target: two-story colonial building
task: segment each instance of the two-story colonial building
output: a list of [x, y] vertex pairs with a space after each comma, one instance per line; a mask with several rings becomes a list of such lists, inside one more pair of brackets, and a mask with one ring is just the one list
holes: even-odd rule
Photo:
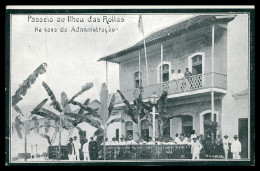
[[[143, 86], [143, 99], [147, 102], [154, 91], [159, 96], [164, 89], [168, 92], [167, 107], [167, 114], [170, 119], [164, 124], [163, 136], [168, 137], [174, 137], [176, 133], [185, 133], [188, 137], [191, 130], [195, 130], [197, 135], [201, 134], [211, 139], [219, 134], [223, 137], [226, 134], [232, 142], [234, 135], [238, 135], [242, 145], [243, 157], [248, 158], [248, 120], [249, 116], [248, 75], [249, 42], [248, 31], [248, 15], [244, 14], [239, 14], [235, 15], [198, 15], [186, 20], [151, 34], [146, 37], [147, 71], [146, 65], [143, 40], [128, 48], [110, 55], [101, 58], [99, 61], [105, 61], [119, 64], [119, 78], [120, 90], [128, 101], [132, 104], [139, 86]], [[129, 116], [124, 113], [126, 109], [119, 95], [115, 94], [117, 99], [114, 111], [126, 120], [123, 124], [118, 123], [112, 126], [109, 130], [114, 132], [114, 136], [118, 135], [127, 137], [132, 134], [134, 140], [138, 138], [137, 131], [137, 124], [133, 123]], [[176, 74], [179, 69], [184, 74], [186, 67], [192, 72], [192, 76], [188, 79], [171, 80], [171, 72], [173, 69]], [[147, 124], [147, 119], [141, 120], [141, 134], [152, 136], [152, 129], [151, 125]], [[216, 132], [210, 134], [207, 125], [210, 121], [214, 121], [218, 124]], [[155, 129], [158, 129], [158, 121], [156, 120], [157, 124]]]

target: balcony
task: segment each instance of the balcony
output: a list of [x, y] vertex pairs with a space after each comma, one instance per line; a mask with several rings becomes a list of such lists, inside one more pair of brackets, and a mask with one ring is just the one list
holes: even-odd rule
[[[187, 79], [187, 78], [165, 82], [163, 82], [162, 87], [162, 89], [167, 91], [168, 93], [168, 98], [171, 98], [180, 96], [184, 96], [194, 94], [201, 92], [203, 92], [203, 90], [209, 90], [212, 88], [216, 88], [213, 90], [219, 90], [222, 92], [226, 90], [227, 88], [227, 76], [223, 74], [213, 72], [213, 73], [200, 74], [192, 76]], [[161, 93], [161, 84], [159, 83], [157, 84], [151, 85], [143, 87], [142, 96], [144, 100], [148, 100], [148, 99], [153, 93], [154, 92], [158, 95], [162, 94]], [[122, 93], [128, 101], [132, 102], [135, 98], [139, 91], [139, 90], [140, 89], [136, 88], [135, 89], [124, 91], [122, 91]], [[116, 104], [120, 104], [123, 103], [118, 93], [115, 93], [116, 100]], [[212, 77], [214, 81], [212, 82]], [[110, 96], [111, 97], [112, 93]]]

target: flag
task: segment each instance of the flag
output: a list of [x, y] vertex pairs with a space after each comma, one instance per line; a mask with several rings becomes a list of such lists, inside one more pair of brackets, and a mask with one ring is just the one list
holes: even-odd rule
[[143, 23], [142, 19], [142, 15], [139, 15], [138, 27], [140, 31], [144, 34]]

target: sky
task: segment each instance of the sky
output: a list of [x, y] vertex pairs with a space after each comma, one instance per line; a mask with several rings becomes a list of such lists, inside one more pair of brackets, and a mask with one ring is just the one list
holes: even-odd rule
[[[99, 100], [101, 85], [106, 82], [106, 67], [105, 62], [98, 62], [97, 60], [105, 56], [116, 52], [135, 44], [143, 38], [142, 34], [138, 28], [138, 21], [139, 15], [114, 15], [116, 19], [119, 18], [121, 22], [111, 22], [107, 23], [104, 17], [110, 18], [112, 15], [91, 15], [92, 19], [89, 20], [90, 15], [65, 15], [12, 15], [11, 22], [11, 41], [10, 70], [11, 97], [27, 77], [42, 63], [47, 63], [47, 71], [38, 77], [36, 81], [27, 92], [27, 93], [18, 104], [21, 110], [29, 115], [35, 106], [48, 96], [42, 85], [42, 81], [46, 82], [54, 93], [58, 101], [61, 101], [61, 93], [65, 91], [69, 99], [79, 91], [84, 84], [90, 82], [94, 84], [92, 88], [74, 100], [82, 102], [89, 97], [92, 101], [96, 99]], [[192, 17], [192, 15], [165, 14], [161, 15], [142, 15], [145, 35], [146, 36], [161, 29]], [[119, 87], [119, 68], [118, 64], [108, 63], [108, 89], [109, 93], [114, 93]], [[104, 28], [108, 31], [115, 27], [115, 32], [72, 32], [72, 27], [77, 28], [95, 27]], [[84, 22], [68, 22], [68, 16], [81, 19], [83, 18]], [[36, 22], [38, 17], [47, 21], [53, 18], [53, 22]], [[44, 107], [53, 111], [56, 111], [50, 107], [50, 98]], [[44, 32], [45, 27], [48, 30], [57, 28], [57, 32]], [[60, 32], [61, 27], [67, 28], [67, 32]], [[58, 18], [65, 18], [64, 22], [57, 22]], [[77, 106], [71, 106], [72, 110], [76, 110]], [[94, 17], [97, 21], [98, 17], [101, 22], [94, 22]], [[39, 32], [40, 28], [43, 31]], [[11, 117], [14, 118], [16, 114]]]

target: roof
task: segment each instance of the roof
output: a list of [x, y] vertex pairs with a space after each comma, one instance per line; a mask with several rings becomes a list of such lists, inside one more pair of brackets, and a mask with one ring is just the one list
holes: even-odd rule
[[[200, 26], [207, 25], [218, 22], [221, 23], [221, 22], [225, 23], [230, 21], [234, 19], [236, 15], [199, 15], [197, 16], [196, 16], [181, 22], [165, 28], [151, 34], [147, 37], [145, 38], [146, 44], [147, 47], [170, 38], [178, 35], [182, 32], [192, 28], [195, 26]], [[122, 56], [133, 52], [139, 50], [143, 48], [143, 38], [142, 40], [138, 42], [134, 45], [122, 50], [104, 57], [101, 58], [97, 61], [107, 61], [109, 62], [120, 63], [114, 59]]]

